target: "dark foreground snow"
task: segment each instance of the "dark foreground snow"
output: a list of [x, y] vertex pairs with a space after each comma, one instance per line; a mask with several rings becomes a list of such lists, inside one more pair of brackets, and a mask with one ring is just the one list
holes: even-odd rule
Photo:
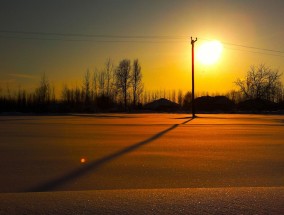
[[43, 214], [47, 215], [60, 214], [66, 215], [75, 214], [143, 214], [147, 215], [150, 214], [227, 214], [283, 214], [284, 210], [284, 188], [207, 188], [175, 189], [129, 190], [94, 191], [56, 192], [34, 193], [8, 194], [0, 194], [0, 214], [7, 214], [11, 215], [26, 214], [34, 215]]

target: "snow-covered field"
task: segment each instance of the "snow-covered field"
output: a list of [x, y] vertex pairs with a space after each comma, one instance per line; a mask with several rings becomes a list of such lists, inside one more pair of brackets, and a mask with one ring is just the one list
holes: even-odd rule
[[235, 190], [256, 187], [260, 187], [279, 191], [278, 195], [283, 203], [284, 171], [284, 116], [274, 115], [227, 115], [223, 114], [201, 115], [197, 118], [192, 120], [189, 115], [181, 114], [99, 114], [97, 115], [46, 116], [0, 116], [0, 185], [1, 199], [9, 199], [11, 195], [37, 195], [35, 194], [3, 194], [10, 193], [48, 191], [47, 195], [51, 195], [50, 191], [71, 191], [109, 190], [115, 192], [119, 190], [133, 190], [143, 190], [147, 192], [163, 190], [167, 193], [188, 190], [182, 188], [211, 188], [225, 190], [231, 187]]

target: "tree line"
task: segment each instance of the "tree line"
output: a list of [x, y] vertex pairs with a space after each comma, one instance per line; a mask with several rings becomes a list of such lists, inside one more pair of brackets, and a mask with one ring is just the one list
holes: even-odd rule
[[[138, 59], [132, 61], [128, 59], [123, 59], [115, 66], [111, 59], [107, 59], [102, 69], [96, 69], [92, 72], [88, 69], [83, 76], [81, 86], [70, 87], [66, 84], [62, 87], [60, 98], [56, 98], [54, 86], [50, 82], [47, 76], [43, 74], [37, 87], [34, 91], [29, 93], [23, 89], [19, 89], [13, 93], [8, 87], [5, 94], [0, 88], [0, 112], [106, 112], [129, 111], [142, 110], [144, 105], [160, 98], [164, 98], [178, 104], [182, 110], [188, 111], [191, 107], [191, 91], [184, 92], [180, 90], [164, 90], [146, 91], [144, 87], [141, 65]], [[211, 96], [225, 96], [236, 104], [249, 100], [263, 100], [271, 102], [280, 103], [284, 101], [284, 89], [280, 79], [282, 74], [277, 70], [274, 70], [264, 65], [252, 66], [243, 79], [236, 79], [235, 84], [239, 90], [232, 90], [225, 94], [211, 94]], [[195, 98], [209, 95], [207, 92], [196, 94]]]
[[126, 111], [132, 109], [137, 109], [141, 103], [140, 101], [143, 90], [142, 74], [140, 62], [137, 58], [132, 62], [128, 59], [122, 59], [116, 67], [109, 58], [101, 71], [96, 69], [92, 74], [88, 69], [83, 78], [82, 87], [70, 88], [66, 85], [63, 88], [61, 95], [61, 99], [62, 103], [65, 108], [71, 108], [71, 110], [82, 111], [91, 111], [91, 112], [114, 109]]
[[77, 86], [73, 88], [65, 84], [62, 89], [60, 99], [56, 99], [55, 94], [55, 90], [44, 73], [41, 78], [39, 85], [33, 92], [29, 93], [24, 89], [20, 89], [12, 94], [9, 88], [6, 94], [0, 92], [0, 111], [44, 112], [52, 111], [53, 112], [87, 112], [110, 111], [127, 111], [140, 108], [142, 104], [141, 97], [144, 86], [142, 80], [142, 74], [140, 62], [136, 59], [132, 61], [128, 59], [124, 59], [119, 62], [117, 66], [114, 65], [110, 58], [104, 63], [104, 68], [100, 70], [96, 69], [91, 73], [89, 69], [85, 72], [81, 86]]

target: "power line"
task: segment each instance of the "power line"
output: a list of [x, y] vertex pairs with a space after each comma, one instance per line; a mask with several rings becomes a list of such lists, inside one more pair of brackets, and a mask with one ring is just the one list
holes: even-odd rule
[[134, 36], [125, 35], [105, 34], [86, 34], [66, 33], [59, 33], [45, 32], [25, 31], [12, 31], [0, 30], [0, 33], [17, 34], [33, 35], [48, 36], [53, 36], [72, 37], [85, 37], [104, 38], [111, 38], [130, 39], [184, 39], [188, 37], [182, 36], [174, 36], [154, 35], [132, 35]]
[[284, 54], [284, 51], [281, 51], [269, 49], [261, 48], [251, 46], [239, 45], [231, 43], [223, 43], [226, 44], [236, 46], [247, 48], [251, 49], [255, 49], [264, 51], [275, 52]]
[[[242, 47], [244, 48], [255, 49], [264, 51], [275, 52], [284, 54], [284, 51], [275, 50], [271, 49], [262, 48], [251, 46], [249, 46], [238, 44], [233, 43], [225, 42], [222, 41], [223, 44], [227, 44], [228, 45]], [[211, 41], [211, 40], [203, 38], [199, 38], [202, 40]]]
[[235, 51], [239, 51], [252, 53], [257, 54], [267, 55], [280, 57], [284, 57], [284, 55], [275, 54], [271, 53], [259, 52], [255, 51], [245, 50], [233, 48], [223, 47], [226, 49]]
[[[189, 37], [185, 36], [163, 35], [131, 35], [133, 36], [126, 35], [104, 34], [88, 34], [66, 33], [47, 32], [33, 31], [18, 31], [0, 30], [0, 33], [9, 34], [7, 35], [0, 35], [0, 38], [13, 39], [35, 40], [58, 41], [83, 42], [87, 42], [110, 43], [167, 43], [188, 42]], [[253, 49], [268, 52], [272, 52], [280, 54], [284, 54], [284, 51], [270, 49], [244, 45], [240, 44], [225, 42], [222, 41], [223, 44], [233, 46], [250, 49]], [[22, 35], [30, 35], [45, 36], [43, 37], [28, 37], [26, 36], [22, 37]], [[61, 38], [46, 38], [46, 36], [55, 36]], [[101, 38], [101, 40], [85, 39], [87, 38]], [[204, 38], [199, 38], [202, 40], [211, 41], [211, 40]], [[266, 53], [247, 51], [249, 52], [262, 54]], [[15, 34], [20, 36], [8, 35], [10, 34]], [[277, 56], [284, 56], [280, 55], [274, 55]], [[117, 39], [115, 40], [109, 40], [111, 39]]]
[[90, 40], [84, 39], [79, 39], [53, 38], [48, 38], [30, 37], [24, 37], [10, 36], [6, 36], [0, 35], [0, 38], [9, 39], [15, 39], [26, 40], [30, 40], [49, 41], [58, 41], [77, 42], [89, 42], [108, 43], [175, 43], [179, 42], [183, 43], [187, 41], [175, 41], [165, 40], [161, 41], [153, 40], [96, 40], [88, 39]]

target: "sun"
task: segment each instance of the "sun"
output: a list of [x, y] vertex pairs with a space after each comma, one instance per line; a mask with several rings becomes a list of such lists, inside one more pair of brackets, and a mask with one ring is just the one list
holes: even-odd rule
[[197, 58], [202, 64], [207, 65], [211, 65], [217, 62], [220, 57], [221, 54], [223, 49], [223, 45], [218, 41], [209, 41], [211, 42], [206, 42], [204, 43], [198, 48], [197, 53]]

